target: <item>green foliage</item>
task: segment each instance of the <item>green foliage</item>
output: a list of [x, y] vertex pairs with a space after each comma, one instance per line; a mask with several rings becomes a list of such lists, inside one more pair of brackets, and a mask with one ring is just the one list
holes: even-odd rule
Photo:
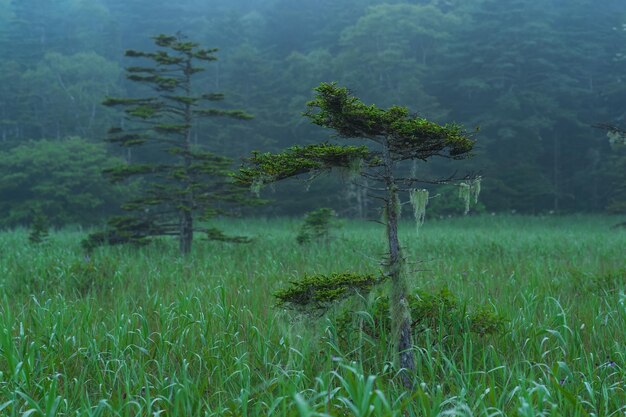
[[[413, 320], [412, 326], [417, 334], [429, 329], [436, 332], [440, 338], [448, 336], [457, 336], [465, 332], [471, 332], [482, 336], [491, 334], [498, 335], [505, 331], [506, 319], [494, 311], [492, 307], [481, 305], [469, 306], [459, 302], [458, 297], [451, 292], [446, 286], [436, 292], [428, 292], [421, 289], [407, 297]], [[363, 312], [356, 313], [352, 310], [344, 310], [337, 318], [337, 332], [343, 339], [354, 338], [356, 333], [359, 329], [370, 337], [378, 339], [383, 335], [388, 335], [391, 331], [391, 319], [389, 313], [389, 298], [385, 296], [380, 296], [367, 306], [366, 313], [371, 317], [370, 321], [359, 322], [359, 317]]]
[[357, 294], [366, 296], [373, 287], [383, 281], [383, 277], [373, 275], [349, 273], [335, 273], [328, 275], [305, 275], [300, 281], [292, 281], [290, 287], [274, 292], [278, 306], [296, 310], [301, 312], [322, 314], [337, 303]]
[[355, 160], [363, 160], [376, 165], [376, 161], [366, 146], [344, 146], [326, 143], [301, 146], [293, 146], [280, 153], [262, 153], [256, 152], [246, 161], [248, 165], [244, 166], [235, 175], [236, 180], [241, 184], [250, 186], [278, 181], [305, 173], [318, 172], [335, 168], [349, 168], [353, 165]]
[[[405, 262], [398, 237], [398, 225], [401, 209], [399, 191], [401, 186], [411, 186], [424, 181], [413, 177], [397, 180], [397, 163], [406, 160], [427, 160], [435, 156], [457, 159], [468, 157], [474, 143], [458, 125], [443, 126], [419, 117], [410, 116], [407, 107], [393, 106], [385, 110], [374, 105], [368, 106], [350, 94], [347, 88], [339, 87], [334, 83], [323, 83], [315, 88], [316, 98], [308, 103], [308, 110], [305, 114], [313, 124], [333, 129], [340, 138], [368, 140], [371, 147], [350, 147], [324, 144], [290, 148], [285, 152], [274, 154], [254, 154], [236, 176], [240, 183], [252, 185], [253, 191], [257, 191], [263, 183], [280, 180], [308, 172], [315, 172], [334, 167], [347, 168], [366, 179], [377, 183], [378, 196], [384, 203], [383, 216], [387, 234], [387, 245], [389, 249], [384, 264], [387, 269], [385, 276], [390, 279], [392, 301], [389, 306], [393, 319], [396, 346], [400, 367], [405, 370], [400, 375], [403, 385], [409, 390], [413, 385], [411, 373], [415, 370], [415, 360], [412, 346], [410, 310], [405, 301], [408, 288], [406, 277], [402, 272]], [[427, 198], [425, 193], [419, 193], [422, 198], [415, 198], [418, 194], [414, 192], [411, 198], [416, 205], [416, 218], [420, 225]], [[330, 295], [322, 304], [315, 297], [311, 300], [315, 310], [324, 310], [334, 298]], [[345, 289], [331, 289], [329, 295], [338, 290], [340, 295], [336, 300], [345, 299]], [[360, 158], [355, 157], [355, 151], [362, 153]], [[307, 294], [310, 290], [303, 288], [300, 292]], [[451, 181], [443, 179], [439, 181], [445, 183]], [[301, 308], [305, 300], [299, 300]]]
[[207, 239], [213, 241], [217, 241], [229, 243], [251, 243], [252, 239], [248, 237], [240, 236], [231, 236], [227, 235], [219, 229], [215, 228], [210, 228], [206, 230]]
[[[622, 214], [626, 214], [626, 130], [608, 125], [598, 125], [597, 127], [606, 130], [612, 152], [605, 164], [606, 177], [611, 187], [611, 195], [608, 203], [607, 210], [611, 213]], [[616, 224], [617, 227], [626, 226], [626, 222]]]
[[618, 293], [626, 283], [626, 266], [621, 268], [610, 269], [592, 274], [573, 269], [568, 273], [571, 282], [571, 286], [584, 293], [591, 294], [600, 297]]
[[352, 95], [346, 87], [338, 87], [335, 83], [323, 83], [315, 88], [316, 98], [307, 104], [309, 109], [305, 114], [314, 124], [333, 129], [343, 138], [366, 138], [375, 140], [382, 136], [389, 138], [391, 151], [395, 160], [403, 160], [416, 159], [425, 160], [433, 156], [443, 156], [457, 159], [469, 157], [474, 144], [460, 126], [452, 124], [443, 126], [420, 117], [411, 116], [406, 107], [393, 106], [386, 110], [381, 109], [374, 105], [366, 105], [360, 100]]
[[[432, 192], [433, 194], [428, 203], [428, 209], [429, 215], [433, 217], [456, 216], [460, 216], [464, 215], [465, 206], [463, 200], [459, 198], [459, 190], [446, 186], [441, 186], [435, 188]], [[472, 213], [484, 213], [485, 209], [484, 202], [478, 201], [472, 208]]]
[[114, 216], [108, 220], [108, 227], [106, 230], [94, 232], [90, 234], [81, 242], [81, 245], [88, 253], [99, 246], [106, 245], [133, 244], [139, 246], [149, 243], [151, 237], [165, 234], [165, 230], [158, 225], [153, 218], [147, 217], [139, 218], [132, 216]]
[[67, 273], [69, 278], [66, 283], [70, 286], [65, 290], [69, 294], [75, 294], [81, 296], [86, 296], [95, 292], [99, 292], [111, 286], [116, 273], [116, 267], [114, 262], [110, 259], [105, 257], [103, 258], [92, 259], [86, 257], [72, 263], [69, 267]]
[[[488, 177], [483, 200], [490, 211], [545, 212], [549, 210], [623, 210], [623, 206], [611, 204], [613, 171], [606, 164], [611, 152], [603, 139], [595, 136], [587, 124], [605, 121], [619, 123], [622, 118], [625, 31], [619, 0], [608, 0], [599, 7], [590, 7], [590, 0], [561, 3], [484, 0], [465, 2], [456, 0], [400, 1], [347, 0], [330, 4], [328, 0], [302, 5], [279, 0], [256, 5], [240, 0], [188, 4], [184, 3], [110, 0], [97, 2], [81, 1], [3, 0], [0, 4], [1, 51], [0, 74], [0, 142], [11, 145], [29, 139], [78, 135], [94, 140], [104, 137], [106, 129], [126, 114], [97, 106], [103, 95], [127, 94], [119, 61], [127, 45], [142, 49], [151, 34], [183, 28], [203, 39], [210, 39], [228, 52], [228, 58], [213, 70], [196, 73], [199, 83], [229, 91], [228, 103], [249, 109], [260, 117], [245, 126], [203, 122], [194, 125], [212, 134], [211, 150], [236, 158], [255, 149], [277, 151], [295, 143], [306, 144], [319, 140], [319, 130], [300, 122], [301, 105], [318, 81], [335, 79], [359, 92], [364, 103], [376, 103], [385, 109], [400, 103], [432, 121], [454, 120], [467, 126], [481, 125], [483, 132], [475, 169]], [[153, 62], [176, 62], [173, 55], [148, 57], [143, 54], [156, 52], [148, 49], [131, 53], [129, 72], [141, 77], [160, 76], [166, 87], [171, 77], [154, 71]], [[220, 94], [203, 93], [187, 96], [171, 93], [173, 103], [206, 103], [205, 95], [220, 101]], [[441, 162], [427, 166], [424, 173], [441, 172]], [[299, 205], [283, 203], [284, 210], [294, 214]], [[197, 58], [217, 56], [210, 50], [196, 53]], [[166, 36], [159, 44], [167, 48], [174, 36]], [[187, 39], [177, 49], [190, 50]], [[140, 143], [126, 137], [129, 147]], [[136, 85], [127, 91], [140, 92]], [[221, 105], [211, 111], [225, 111]]]
[[106, 171], [112, 181], [118, 182], [135, 177], [142, 178], [143, 189], [141, 193], [129, 199], [122, 207], [129, 215], [112, 219], [109, 223], [109, 230], [95, 233], [84, 241], [85, 248], [91, 249], [97, 244], [148, 243], [153, 236], [178, 236], [180, 244], [180, 253], [185, 254], [190, 252], [194, 230], [203, 232], [217, 240], [239, 241], [221, 235], [214, 229], [207, 229], [194, 225], [194, 219], [200, 216], [205, 218], [220, 212], [227, 203], [242, 202], [241, 189], [233, 185], [228, 173], [232, 161], [206, 150], [206, 144], [192, 143], [192, 135], [200, 119], [208, 117], [223, 116], [238, 119], [250, 119], [250, 115], [240, 110], [204, 108], [201, 101], [214, 101], [223, 99], [222, 93], [196, 93], [192, 84], [197, 74], [205, 70], [203, 66], [197, 66], [196, 61], [210, 62], [215, 60], [216, 49], [205, 49], [179, 34], [175, 36], [161, 35], [152, 38], [158, 50], [151, 52], [130, 50], [125, 52], [127, 57], [141, 60], [149, 63], [127, 67], [127, 80], [148, 85], [155, 92], [154, 96], [135, 98], [108, 97], [102, 102], [105, 106], [122, 108], [131, 121], [127, 126], [115, 126], [109, 130], [109, 141], [124, 147], [135, 147], [138, 157], [130, 163], [112, 168]]
[[20, 96], [12, 98], [19, 111], [16, 121], [28, 132], [27, 139], [60, 138], [68, 136], [79, 136], [91, 139], [95, 139], [104, 135], [109, 124], [117, 118], [114, 111], [101, 108], [99, 104], [102, 96], [115, 93], [121, 89], [117, 84], [120, 72], [118, 63], [110, 60], [93, 51], [86, 51], [70, 54], [48, 51], [36, 65], [12, 76], [20, 78], [11, 80], [20, 86]]
[[299, 244], [304, 244], [313, 241], [321, 241], [328, 242], [330, 238], [332, 228], [336, 227], [333, 221], [337, 214], [331, 208], [321, 208], [307, 213], [298, 233], [296, 240]]
[[125, 194], [133, 192], [133, 186], [129, 184], [113, 186], [103, 177], [101, 171], [120, 163], [119, 159], [108, 156], [104, 145], [90, 142], [77, 136], [61, 140], [44, 140], [28, 142], [6, 151], [0, 151], [0, 225], [6, 227], [31, 224], [32, 218], [32, 207], [39, 207], [48, 220], [50, 225], [59, 226], [73, 223], [85, 225], [92, 225], [101, 221], [106, 211], [112, 211]]
[[[309, 110], [305, 114], [315, 124], [336, 130], [340, 137], [370, 139], [380, 143], [382, 135], [388, 139], [391, 153], [394, 160], [427, 159], [433, 156], [442, 156], [456, 159], [468, 157], [474, 143], [458, 125], [442, 126], [419, 117], [411, 117], [406, 108], [395, 106], [387, 110], [380, 109], [374, 105], [368, 106], [350, 94], [348, 90], [335, 84], [323, 83], [315, 89], [316, 99], [308, 103]], [[365, 166], [370, 168], [382, 165], [380, 155], [365, 146], [348, 146], [324, 143], [304, 146], [293, 146], [280, 153], [255, 153], [239, 171], [235, 176], [239, 183], [257, 188], [263, 184], [289, 178], [306, 173], [314, 173], [334, 168], [350, 169], [358, 159], [365, 161]]]
[[28, 239], [30, 243], [35, 245], [40, 244], [46, 241], [48, 237], [49, 233], [48, 228], [48, 221], [45, 215], [39, 210], [37, 210], [34, 215], [30, 228]]
[[[420, 274], [430, 295], [447, 286], [472, 315], [482, 305], [509, 319], [504, 336], [469, 332], [469, 319], [446, 323], [456, 329], [455, 335], [426, 330], [417, 335], [416, 390], [409, 395], [393, 380], [398, 369], [390, 363], [389, 335], [380, 333], [373, 339], [359, 327], [370, 323], [372, 314], [361, 298], [346, 301], [354, 303], [349, 344], [338, 338], [336, 319], [295, 321], [268, 307], [275, 302], [269, 289], [280, 288], [286, 272], [348, 270], [361, 272], [377, 263], [355, 254], [381, 250], [379, 228], [370, 222], [345, 220], [346, 239], [315, 251], [293, 244], [293, 222], [288, 219], [225, 220], [221, 226], [229, 235], [247, 231], [264, 237], [251, 245], [218, 250], [220, 243], [200, 242], [192, 260], [171, 257], [175, 244], [170, 240], [135, 250], [105, 246], [86, 259], [77, 244], [84, 234], [74, 229], [51, 231], [52, 243], [43, 248], [24, 245], [28, 233], [22, 229], [0, 233], [0, 364], [4, 378], [0, 388], [4, 416], [19, 416], [33, 409], [29, 416], [56, 415], [49, 407], [60, 397], [57, 415], [86, 416], [131, 415], [206, 416], [299, 416], [295, 396], [317, 417], [365, 415], [369, 417], [467, 415], [483, 415], [492, 410], [506, 416], [523, 416], [517, 410], [524, 404], [536, 414], [555, 417], [620, 414], [624, 405], [623, 378], [626, 323], [623, 319], [626, 234], [610, 231], [611, 218], [596, 216], [473, 216], [432, 223], [421, 234], [419, 251], [438, 254]], [[594, 290], [583, 286], [597, 279]]]

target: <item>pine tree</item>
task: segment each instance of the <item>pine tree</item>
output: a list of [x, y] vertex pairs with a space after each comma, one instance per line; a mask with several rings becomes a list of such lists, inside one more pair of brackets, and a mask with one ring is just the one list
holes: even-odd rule
[[213, 229], [198, 228], [193, 222], [196, 217], [209, 217], [220, 211], [220, 204], [237, 200], [237, 191], [227, 175], [232, 160], [204, 150], [193, 138], [192, 132], [199, 119], [220, 116], [249, 120], [251, 116], [240, 110], [228, 110], [204, 107], [204, 102], [222, 101], [223, 97], [221, 93], [196, 93], [192, 84], [193, 77], [205, 69], [196, 63], [216, 61], [216, 49], [205, 49], [181, 36], [160, 35], [153, 38], [158, 49], [153, 52], [128, 50], [125, 55], [151, 64], [127, 67], [127, 78], [131, 81], [148, 85], [157, 95], [138, 98], [106, 98], [104, 105], [124, 108], [128, 121], [126, 126], [111, 127], [109, 141], [123, 147], [134, 148], [133, 161], [106, 171], [113, 181], [121, 181], [140, 176], [143, 187], [142, 194], [126, 202], [122, 207], [129, 215], [110, 219], [110, 232], [92, 235], [87, 244], [132, 242], [143, 243], [155, 236], [175, 236], [179, 238], [180, 254], [188, 254], [191, 249], [194, 231], [205, 231], [209, 237], [219, 235], [223, 241], [224, 236]]
[[[447, 183], [454, 179], [430, 179], [397, 176], [400, 162], [413, 160], [424, 161], [436, 156], [460, 160], [469, 156], [474, 143], [458, 125], [439, 125], [419, 117], [410, 115], [406, 107], [393, 106], [385, 110], [373, 105], [367, 106], [346, 89], [333, 84], [323, 83], [315, 89], [317, 98], [308, 103], [308, 110], [305, 114], [314, 124], [334, 130], [340, 139], [362, 139], [373, 146], [350, 146], [325, 143], [292, 147], [280, 153], [255, 153], [235, 176], [239, 182], [257, 189], [264, 184], [308, 173], [316, 173], [334, 168], [346, 169], [368, 180], [369, 184], [379, 183], [380, 187], [370, 187], [371, 191], [379, 191], [384, 202], [383, 210], [387, 235], [388, 252], [384, 263], [386, 267], [386, 279], [391, 282], [390, 311], [395, 329], [395, 337], [400, 367], [406, 371], [402, 373], [403, 384], [408, 388], [413, 385], [411, 374], [415, 369], [415, 359], [413, 351], [410, 308], [407, 301], [408, 291], [406, 263], [398, 237], [398, 226], [401, 207], [400, 196], [401, 191], [410, 191], [415, 208], [417, 221], [422, 222], [425, 200], [425, 192], [415, 189], [418, 183]], [[350, 284], [342, 283], [343, 287]]]
[[48, 220], [41, 210], [42, 209], [37, 209], [34, 213], [31, 225], [28, 239], [31, 244], [36, 245], [40, 244], [46, 241], [49, 235], [48, 226]]

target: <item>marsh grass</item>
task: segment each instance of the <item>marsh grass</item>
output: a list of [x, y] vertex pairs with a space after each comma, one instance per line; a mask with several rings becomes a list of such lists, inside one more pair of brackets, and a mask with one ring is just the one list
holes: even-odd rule
[[[325, 244], [296, 245], [297, 221], [262, 220], [230, 221], [222, 226], [230, 233], [255, 237], [254, 243], [245, 245], [199, 241], [188, 259], [177, 258], [175, 242], [165, 241], [139, 249], [117, 247], [97, 249], [88, 259], [80, 249], [81, 231], [53, 232], [43, 245], [28, 245], [28, 231], [22, 230], [0, 234], [0, 415], [5, 416], [437, 416], [455, 415], [528, 416], [624, 416], [626, 400], [626, 232], [609, 228], [615, 219], [596, 217], [484, 217], [427, 221], [417, 239], [413, 224], [405, 223], [401, 238], [414, 271], [413, 285], [421, 290], [436, 292], [446, 287], [468, 306], [485, 305], [507, 319], [504, 333], [480, 336], [463, 330], [469, 324], [459, 319], [456, 335], [438, 331], [436, 324], [416, 335], [417, 370], [415, 391], [404, 393], [394, 377], [396, 372], [385, 333], [376, 338], [356, 334], [350, 345], [338, 343], [334, 313], [318, 320], [298, 319], [274, 308], [272, 292], [304, 274], [340, 272], [377, 273], [384, 248], [378, 224], [346, 221], [338, 239]], [[367, 321], [366, 300], [355, 300], [353, 305]]]

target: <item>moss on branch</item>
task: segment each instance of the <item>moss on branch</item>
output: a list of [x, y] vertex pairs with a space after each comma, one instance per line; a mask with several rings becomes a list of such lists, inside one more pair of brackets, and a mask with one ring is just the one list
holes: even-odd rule
[[379, 141], [384, 137], [389, 141], [394, 160], [420, 159], [424, 160], [432, 156], [440, 156], [458, 159], [468, 156], [473, 147], [474, 142], [459, 125], [453, 124], [440, 125], [420, 117], [411, 115], [406, 107], [393, 106], [385, 110], [373, 105], [367, 105], [352, 95], [348, 89], [332, 83], [323, 83], [315, 89], [317, 94], [315, 99], [307, 103], [308, 109], [305, 114], [314, 124], [336, 130], [342, 138], [364, 138]]
[[150, 174], [158, 171], [162, 168], [160, 166], [148, 164], [124, 164], [104, 170], [103, 173], [109, 178], [111, 182], [116, 183], [127, 179], [133, 176]]
[[300, 311], [317, 312], [324, 312], [334, 304], [358, 293], [363, 294], [367, 293], [376, 285], [382, 282], [385, 278], [369, 274], [358, 274], [357, 273], [335, 273], [328, 275], [306, 275], [301, 281], [292, 281], [290, 287], [275, 292], [274, 295], [277, 299], [278, 306], [280, 306]]
[[277, 181], [306, 173], [323, 171], [333, 168], [350, 168], [356, 160], [374, 161], [374, 156], [366, 146], [343, 146], [326, 143], [303, 146], [293, 146], [280, 153], [261, 153], [255, 152], [252, 157], [247, 160], [248, 165], [243, 167], [234, 175], [237, 182], [244, 185], [252, 185], [259, 181], [264, 183]]

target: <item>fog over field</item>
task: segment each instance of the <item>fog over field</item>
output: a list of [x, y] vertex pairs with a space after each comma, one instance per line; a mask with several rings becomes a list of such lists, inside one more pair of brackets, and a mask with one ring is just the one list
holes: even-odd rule
[[[217, 119], [193, 126], [197, 144], [238, 161], [253, 150], [276, 151], [295, 144], [307, 144], [331, 139], [332, 132], [312, 125], [301, 116], [318, 83], [337, 81], [363, 100], [380, 106], [403, 105], [413, 113], [441, 123], [458, 122], [471, 131], [479, 127], [475, 157], [455, 170], [481, 173], [484, 178], [481, 202], [487, 212], [512, 211], [523, 213], [624, 211], [625, 150], [612, 148], [603, 130], [592, 127], [598, 124], [624, 127], [626, 29], [622, 0], [593, 1], [381, 1], [362, 0], [297, 2], [292, 0], [242, 1], [182, 1], [176, 2], [93, 0], [1, 0], [0, 5], [0, 132], [2, 157], [18, 146], [79, 136], [91, 143], [103, 144], [108, 129], [120, 123], [121, 111], [100, 105], [106, 96], [140, 97], [148, 91], [124, 79], [124, 67], [137, 64], [124, 57], [125, 49], [153, 50], [153, 35], [181, 33], [206, 48], [219, 48], [215, 58], [193, 82], [198, 92], [224, 92], [223, 107], [243, 109], [255, 118], [243, 124]], [[350, 215], [359, 214], [346, 208], [345, 192], [334, 182], [319, 181], [314, 194], [298, 193], [298, 202], [281, 202], [265, 212], [300, 214], [316, 205], [331, 206]], [[7, 225], [29, 223], [29, 216], [11, 212], [27, 198], [2, 183], [0, 209]], [[88, 219], [102, 222], [117, 202], [100, 197]], [[64, 215], [74, 222], [86, 222], [77, 211], [88, 209], [75, 201]], [[418, 168], [426, 174], [450, 171], [435, 161]], [[109, 156], [127, 157], [127, 150], [110, 146], [105, 150]], [[32, 188], [38, 174], [28, 172], [23, 186]], [[446, 215], [456, 210], [451, 207], [434, 207]], [[282, 196], [297, 193], [301, 186], [292, 186]], [[3, 177], [15, 168], [2, 163]]]

